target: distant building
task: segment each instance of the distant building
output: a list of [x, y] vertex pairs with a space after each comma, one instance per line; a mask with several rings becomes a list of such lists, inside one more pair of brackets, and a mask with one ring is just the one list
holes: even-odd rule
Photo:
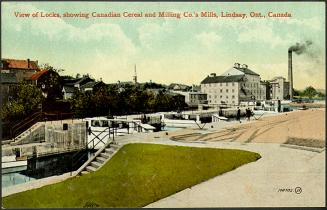
[[201, 83], [201, 92], [208, 94], [208, 104], [234, 104], [236, 105], [242, 102], [253, 101], [257, 101], [266, 100], [266, 92], [265, 87], [266, 86], [262, 85], [260, 75], [249, 69], [246, 64], [240, 65], [239, 63], [235, 63], [233, 67], [229, 69], [224, 73], [222, 75], [218, 76], [214, 73], [206, 77]]
[[284, 78], [280, 76], [278, 77], [276, 77], [269, 81], [270, 85], [270, 96], [272, 100], [280, 100], [289, 99], [290, 95], [289, 94], [289, 82]]
[[78, 91], [77, 88], [76, 88], [72, 86], [63, 86], [62, 92], [63, 94], [63, 99], [66, 100], [67, 100], [73, 97], [76, 92]]
[[87, 76], [85, 76], [81, 78], [75, 78], [63, 77], [62, 80], [62, 89], [63, 99], [67, 100], [68, 99], [72, 98], [76, 92], [81, 91], [81, 92], [90, 91], [95, 91], [102, 87], [107, 87], [107, 86], [104, 82], [100, 81], [96, 81], [93, 79]]
[[38, 64], [38, 61], [32, 61], [29, 59], [25, 60], [11, 59], [1, 59], [1, 73], [11, 73], [15, 74], [17, 82], [23, 82], [21, 81], [29, 80], [32, 75], [33, 74], [39, 71], [40, 71]]
[[85, 84], [80, 87], [80, 90], [84, 92], [85, 91], [96, 91], [102, 87], [106, 87], [107, 85], [101, 81], [91, 81]]
[[58, 73], [52, 70], [42, 70], [35, 73], [34, 73], [28, 80], [42, 90], [43, 95], [45, 98], [49, 98], [56, 99], [61, 98], [61, 84], [60, 77]]
[[168, 87], [169, 90], [178, 91], [187, 91], [191, 90], [191, 86], [185, 85], [183, 84], [171, 83]]
[[76, 89], [81, 90], [81, 87], [89, 82], [94, 82], [94, 79], [89, 78], [91, 77], [85, 76], [83, 77], [78, 79], [78, 80], [73, 83], [73, 87], [78, 88]]
[[208, 104], [207, 98], [207, 94], [205, 93], [198, 92], [186, 91], [188, 92], [182, 91], [171, 91], [171, 92], [179, 94], [184, 96], [185, 98], [185, 103], [190, 107], [196, 107], [200, 104]]
[[66, 76], [63, 76], [62, 79], [62, 91], [63, 99], [67, 100], [68, 99], [72, 98], [77, 91], [82, 91], [81, 87], [89, 82], [93, 82], [95, 81], [87, 76], [85, 76], [81, 78], [74, 78]]

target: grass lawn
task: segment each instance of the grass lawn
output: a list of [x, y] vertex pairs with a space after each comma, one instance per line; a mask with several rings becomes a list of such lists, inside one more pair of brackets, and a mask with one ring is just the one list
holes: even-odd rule
[[2, 198], [4, 208], [48, 208], [87, 207], [142, 207], [148, 204], [221, 174], [232, 170], [244, 164], [258, 160], [261, 156], [256, 153], [239, 150], [186, 147], [178, 146], [172, 146], [153, 144], [128, 144], [121, 148], [112, 159], [108, 161], [106, 165], [96, 172], [79, 177], [74, 177], [63, 182], [24, 192]]

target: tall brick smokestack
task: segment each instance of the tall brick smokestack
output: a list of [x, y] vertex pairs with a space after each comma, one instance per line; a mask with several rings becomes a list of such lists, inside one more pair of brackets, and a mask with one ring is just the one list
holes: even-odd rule
[[292, 50], [288, 50], [288, 76], [289, 86], [289, 90], [290, 100], [294, 99], [293, 98], [293, 79], [292, 64]]

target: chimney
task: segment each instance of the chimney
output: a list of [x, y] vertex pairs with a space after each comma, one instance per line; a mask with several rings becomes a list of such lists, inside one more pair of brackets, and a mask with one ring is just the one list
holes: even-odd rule
[[216, 75], [216, 73], [211, 73], [210, 75], [211, 77], [215, 77]]
[[290, 100], [294, 99], [293, 98], [293, 79], [292, 64], [292, 52], [290, 49], [288, 52], [288, 76], [289, 86], [289, 90]]
[[242, 68], [246, 68], [244, 69], [248, 68], [248, 65], [247, 64], [243, 64], [242, 67]]
[[27, 67], [29, 70], [30, 66], [30, 59], [27, 59]]
[[235, 63], [234, 66], [236, 68], [240, 68], [240, 63]]

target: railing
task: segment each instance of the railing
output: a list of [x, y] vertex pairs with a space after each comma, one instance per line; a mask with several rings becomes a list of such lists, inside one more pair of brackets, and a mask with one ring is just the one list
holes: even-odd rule
[[42, 120], [42, 112], [36, 112], [19, 123], [15, 125], [11, 128], [11, 138], [13, 139], [15, 138], [26, 130], [33, 125], [38, 122]]
[[[112, 139], [111, 143], [115, 141], [115, 132], [117, 136], [118, 133], [126, 133], [124, 132], [119, 132], [117, 131], [119, 123], [114, 123], [113, 122], [111, 127], [109, 126], [105, 128], [101, 131], [92, 131], [89, 127], [88, 134], [93, 134], [94, 138], [89, 141], [88, 142], [84, 151], [82, 150], [78, 151], [72, 156], [71, 161], [71, 175], [72, 175], [74, 168], [88, 153], [85, 153], [85, 151], [86, 150], [94, 150], [96, 147], [100, 142], [104, 144], [104, 147], [100, 149], [101, 151], [107, 146], [112, 133]], [[133, 122], [134, 126], [129, 128], [136, 130], [140, 132], [138, 128], [140, 127], [141, 122]], [[108, 137], [108, 142], [103, 141], [103, 140]], [[101, 133], [102, 135], [103, 133], [107, 133], [105, 135], [100, 137]], [[97, 144], [94, 140], [98, 140]], [[95, 132], [99, 132], [96, 135]], [[91, 148], [88, 147], [91, 146]], [[96, 154], [98, 153], [97, 151]]]
[[[105, 148], [108, 144], [109, 140], [112, 136], [112, 142], [116, 141], [115, 140], [115, 134], [122, 133], [126, 133], [126, 132], [120, 132], [118, 131], [120, 123], [124, 123], [126, 122], [112, 122], [111, 126], [105, 127], [101, 127], [105, 130], [99, 131], [94, 130], [92, 131], [89, 127], [88, 134], [89, 135], [93, 134], [95, 136], [89, 142], [89, 139], [84, 150], [77, 151], [71, 158], [71, 175], [72, 175], [74, 168], [88, 153], [85, 153], [85, 150], [94, 150], [96, 147], [100, 142], [104, 144]], [[129, 129], [132, 129], [136, 131], [141, 132], [141, 122], [133, 121], [130, 122], [133, 123], [133, 127], [129, 127], [129, 124], [127, 132], [129, 134]], [[104, 139], [107, 138], [108, 136], [108, 142], [105, 142]], [[98, 140], [97, 144], [94, 140]], [[105, 135], [101, 136], [101, 135], [105, 133]], [[103, 151], [103, 148], [99, 149]], [[98, 153], [97, 151], [96, 154]]]
[[[110, 137], [110, 127], [108, 127], [103, 130], [104, 131], [98, 131], [100, 133], [96, 135], [94, 132], [98, 132], [97, 131], [93, 131], [89, 130], [89, 134], [92, 134], [96, 136], [90, 141], [86, 144], [86, 150], [90, 149], [91, 150], [95, 149], [95, 148], [101, 141], [105, 146], [106, 144], [107, 143], [102, 140], [106, 138], [107, 137], [111, 138]], [[71, 174], [76, 164], [77, 164], [89, 153], [85, 153], [85, 150], [82, 150], [78, 151], [72, 156], [71, 161]], [[104, 135], [104, 136], [100, 138], [99, 136], [105, 132], [109, 132]], [[97, 138], [99, 141], [95, 144], [94, 142]], [[90, 147], [89, 149], [89, 145], [92, 145], [91, 149]], [[114, 131], [113, 133], [113, 140], [114, 138]]]
[[15, 125], [11, 127], [11, 139], [14, 139], [25, 131], [32, 126], [38, 122], [50, 120], [61, 120], [66, 119], [73, 118], [73, 114], [71, 113], [54, 113], [54, 114], [43, 112], [36, 112], [30, 116], [26, 118], [22, 121]]

